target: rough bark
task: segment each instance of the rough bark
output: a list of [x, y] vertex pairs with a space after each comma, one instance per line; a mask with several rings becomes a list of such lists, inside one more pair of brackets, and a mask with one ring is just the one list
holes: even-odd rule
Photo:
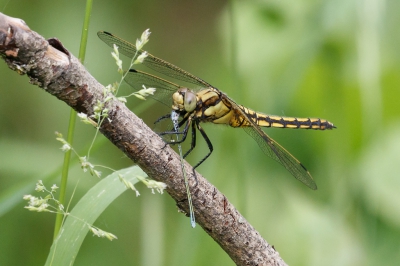
[[[35, 32], [31, 31], [24, 21], [6, 16], [0, 12], [0, 54], [10, 68], [22, 75], [29, 75], [31, 83], [38, 86], [67, 104], [78, 112], [84, 113], [89, 116], [93, 114], [93, 106], [104, 98], [102, 85], [93, 78], [73, 55], [69, 53], [57, 39], [46, 40]], [[196, 173], [198, 182], [196, 186], [193, 178], [189, 178], [193, 201], [195, 215], [197, 223], [224, 249], [237, 265], [286, 265], [272, 246], [268, 244], [224, 196], [217, 189], [198, 173]], [[107, 138], [145, 171], [151, 177], [168, 185], [167, 191], [176, 202], [179, 208], [188, 213], [188, 204], [180, 164], [180, 158], [170, 147], [165, 145], [161, 138], [148, 127], [122, 103], [114, 99], [108, 103], [109, 113], [109, 120], [105, 120], [100, 130]], [[186, 163], [185, 168], [191, 173], [191, 166]]]

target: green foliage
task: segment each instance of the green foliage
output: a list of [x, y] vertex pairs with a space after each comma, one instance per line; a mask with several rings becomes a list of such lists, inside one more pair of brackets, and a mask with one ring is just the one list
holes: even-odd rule
[[[109, 56], [110, 50], [96, 36], [97, 30], [107, 30], [133, 42], [145, 28], [151, 28], [152, 40], [145, 46], [149, 52], [181, 67], [213, 84], [238, 102], [255, 110], [277, 115], [321, 117], [331, 121], [339, 128], [329, 132], [302, 131], [271, 129], [266, 132], [299, 159], [310, 171], [319, 187], [316, 192], [307, 189], [280, 166], [264, 156], [252, 139], [239, 130], [223, 127], [203, 125], [215, 148], [213, 155], [198, 169], [232, 201], [259, 232], [274, 246], [289, 265], [399, 265], [398, 244], [400, 239], [398, 154], [400, 110], [398, 106], [400, 81], [399, 76], [400, 62], [398, 24], [399, 1], [242, 1], [234, 2], [233, 17], [237, 30], [230, 33], [229, 9], [223, 1], [194, 2], [154, 1], [106, 1], [97, 3], [93, 11], [86, 64], [91, 73], [104, 85], [118, 79], [113, 59]], [[26, 78], [13, 73], [0, 63], [0, 211], [0, 228], [2, 233], [0, 265], [43, 265], [52, 242], [52, 222], [49, 215], [35, 215], [23, 209], [22, 195], [29, 193], [27, 185], [47, 176], [51, 181], [53, 171], [60, 166], [62, 159], [58, 143], [53, 140], [53, 131], [58, 130], [64, 132], [69, 110], [64, 104], [28, 83]], [[177, 212], [172, 199], [146, 196], [133, 200], [131, 193], [115, 200], [97, 221], [100, 227], [117, 235], [119, 240], [111, 242], [94, 238], [85, 238], [74, 265], [183, 265], [230, 265], [230, 258], [200, 228], [192, 229], [187, 218]], [[77, 54], [82, 21], [70, 18], [83, 14], [84, 3], [71, 4], [43, 1], [9, 1], [3, 13], [24, 19], [32, 29], [45, 36], [56, 36], [72, 53]], [[117, 169], [125, 168], [132, 163], [115, 148], [100, 138], [103, 144], [90, 156]], [[132, 98], [128, 104], [148, 125], [170, 110], [156, 103], [137, 101]], [[84, 147], [94, 131], [86, 125], [78, 124], [74, 147]], [[187, 160], [194, 165], [208, 151], [205, 143], [199, 140], [194, 154]], [[79, 199], [96, 180], [84, 177], [74, 198]], [[237, 59], [229, 58], [232, 38], [237, 48]], [[75, 182], [81, 174], [76, 168], [70, 171]], [[129, 87], [122, 85], [121, 96], [132, 93]], [[232, 61], [237, 65], [235, 75], [231, 71]], [[136, 111], [147, 104], [148, 108], [141, 112]]]

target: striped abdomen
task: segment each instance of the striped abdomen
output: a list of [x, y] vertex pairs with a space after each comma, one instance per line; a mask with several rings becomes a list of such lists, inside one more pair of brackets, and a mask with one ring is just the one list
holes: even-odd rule
[[[336, 127], [330, 122], [324, 119], [314, 118], [305, 118], [287, 117], [272, 115], [267, 115], [262, 113], [256, 112], [250, 109], [243, 106], [239, 106], [243, 112], [247, 114], [247, 117], [253, 121], [261, 127], [289, 128], [300, 129], [310, 129], [319, 130], [332, 129]], [[242, 124], [236, 126], [241, 127], [252, 126], [248, 121], [244, 120]]]
[[250, 119], [261, 127], [292, 128], [323, 130], [335, 128], [335, 126], [329, 121], [317, 118], [303, 118], [285, 117], [272, 115], [268, 115], [254, 111], [241, 105], [238, 105], [219, 91], [213, 88], [205, 89], [197, 93], [198, 103], [195, 113], [195, 118], [203, 122], [211, 122], [217, 124], [227, 124], [233, 127], [247, 127], [252, 125], [248, 119]]

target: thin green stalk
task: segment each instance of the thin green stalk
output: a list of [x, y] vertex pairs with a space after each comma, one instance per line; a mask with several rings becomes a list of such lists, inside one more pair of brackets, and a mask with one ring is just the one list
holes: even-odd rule
[[184, 177], [184, 181], [186, 189], [188, 200], [189, 208], [190, 220], [192, 228], [195, 228], [196, 224], [195, 219], [191, 195], [187, 176], [186, 171], [184, 166], [184, 162], [182, 150], [181, 145], [179, 142], [179, 120], [178, 122], [179, 115], [177, 112], [173, 111], [171, 113], [171, 120], [172, 120], [177, 139], [179, 152], [180, 156], [181, 165], [182, 173]]
[[[184, 178], [184, 181], [186, 189], [188, 200], [189, 208], [190, 220], [192, 228], [195, 228], [196, 224], [195, 219], [193, 207], [191, 194], [185, 168], [184, 165], [183, 157], [182, 152], [181, 144], [178, 144], [179, 153], [180, 155], [181, 167]], [[177, 136], [178, 138], [178, 133]]]
[[[79, 60], [83, 63], [85, 59], [85, 55], [88, 35], [88, 30], [93, 0], [87, 0], [84, 23], [82, 31], [80, 48], [79, 53]], [[60, 192], [59, 201], [61, 204], [65, 205], [65, 197], [67, 185], [69, 167], [70, 163], [71, 155], [71, 150], [66, 152], [64, 158], [62, 173], [60, 188]], [[76, 112], [71, 108], [67, 140], [67, 142], [72, 145], [73, 143], [73, 139], [76, 121]], [[62, 214], [57, 214], [55, 223], [54, 234], [54, 239], [56, 238], [61, 227], [64, 217]]]
[[[230, 46], [231, 70], [231, 75], [236, 92], [241, 92], [240, 99], [246, 102], [245, 100], [246, 96], [240, 84], [240, 75], [237, 67], [238, 49], [238, 40], [237, 36], [239, 33], [236, 18], [237, 20], [237, 12], [236, 12], [238, 4], [236, 0], [230, 0], [229, 3], [229, 20], [230, 40], [229, 38]], [[238, 202], [238, 206], [242, 214], [245, 215], [246, 211], [247, 201], [247, 191], [248, 183], [247, 178], [243, 178], [247, 174], [243, 172], [242, 168], [238, 177], [238, 195], [239, 199]], [[245, 148], [238, 146], [236, 152], [240, 151], [243, 152], [246, 150]], [[243, 146], [243, 142], [241, 145]]]

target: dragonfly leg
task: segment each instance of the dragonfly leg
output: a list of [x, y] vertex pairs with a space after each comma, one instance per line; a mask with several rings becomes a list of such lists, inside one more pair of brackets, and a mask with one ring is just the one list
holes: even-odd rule
[[[179, 134], [185, 134], [182, 132], [176, 132], [173, 127], [172, 129], [171, 127], [170, 131], [168, 131], [157, 133], [160, 136], [168, 135], [172, 135], [171, 131], [172, 132], [176, 134], [174, 135]], [[171, 117], [171, 113], [167, 114], [158, 118], [154, 123], [155, 124], [156, 124], [168, 118], [169, 120]], [[184, 117], [178, 124], [179, 128], [188, 120], [188, 117]], [[179, 142], [173, 141], [167, 141], [164, 139], [163, 139], [166, 143], [165, 147], [168, 144], [174, 144], [171, 142], [177, 143]], [[164, 146], [163, 148], [165, 148]]]
[[[184, 134], [184, 132], [178, 132], [173, 128], [172, 128], [168, 131], [166, 131], [158, 133], [157, 134], [161, 136], [165, 135], [180, 134]], [[155, 124], [156, 124], [163, 120], [167, 118], [171, 118], [171, 114], [167, 114], [157, 119], [154, 123]], [[178, 123], [178, 127], [181, 128], [183, 124], [185, 124], [187, 121], [189, 117], [185, 117]], [[185, 126], [188, 127], [188, 125]]]
[[197, 128], [200, 132], [202, 136], [206, 142], [208, 146], [209, 150], [209, 153], [198, 163], [193, 167], [193, 169], [197, 168], [200, 165], [210, 156], [213, 150], [213, 148], [212, 144], [202, 127], [200, 126], [198, 121], [195, 121]]
[[183, 135], [182, 139], [180, 140], [178, 140], [164, 141], [168, 144], [178, 144], [184, 142], [186, 139], [189, 127], [191, 123], [191, 119], [185, 119], [186, 123], [184, 130], [180, 132], [172, 131], [167, 131], [159, 133], [160, 136], [169, 135], [176, 135], [178, 134]]
[[[192, 134], [191, 147], [183, 156], [183, 158], [186, 158], [191, 152], [195, 147], [196, 145], [196, 130], [195, 126], [196, 122], [194, 123], [192, 123]], [[195, 188], [198, 184], [197, 176], [196, 173], [195, 168], [192, 168], [193, 172], [192, 171], [195, 182], [194, 186]]]
[[179, 128], [182, 127], [183, 124], [186, 123], [186, 122], [189, 118], [189, 116], [184, 117], [179, 123], [178, 126]]
[[[165, 119], [169, 119], [171, 118], [171, 114], [169, 113], [165, 115], [158, 118], [154, 123], [155, 124], [159, 123], [160, 122]], [[187, 121], [189, 117], [187, 116], [185, 117], [180, 121], [178, 125], [179, 125], [180, 128], [186, 121]], [[170, 130], [174, 130], [173, 128]]]
[[[163, 149], [168, 146], [166, 145], [173, 144], [177, 144], [183, 142], [185, 139], [187, 134], [188, 128], [189, 125], [186, 125], [184, 131], [182, 132], [171, 131], [174, 130], [172, 129], [169, 131], [158, 133], [159, 136], [178, 134], [183, 134], [184, 136], [184, 138], [180, 141], [175, 141], [177, 140], [172, 141], [168, 141], [163, 138], [163, 140], [165, 144], [162, 148]], [[167, 118], [171, 118], [171, 114], [167, 114], [157, 119], [154, 123], [155, 124], [156, 124], [163, 120]], [[180, 129], [180, 127], [188, 120], [188, 117], [186, 117], [180, 121], [178, 125]], [[185, 134], [185, 130], [186, 128], [186, 132]]]
[[193, 170], [193, 176], [195, 180], [195, 184], [194, 184], [193, 188], [196, 187], [197, 187], [198, 183], [196, 172], [194, 168], [192, 168]]
[[153, 123], [156, 124], [160, 122], [165, 119], [170, 118], [171, 118], [171, 114], [167, 114], [165, 115], [160, 117]]
[[193, 149], [195, 148], [196, 144], [196, 132], [195, 123], [192, 123], [192, 134], [191, 147], [183, 156], [183, 158], [186, 158]]

